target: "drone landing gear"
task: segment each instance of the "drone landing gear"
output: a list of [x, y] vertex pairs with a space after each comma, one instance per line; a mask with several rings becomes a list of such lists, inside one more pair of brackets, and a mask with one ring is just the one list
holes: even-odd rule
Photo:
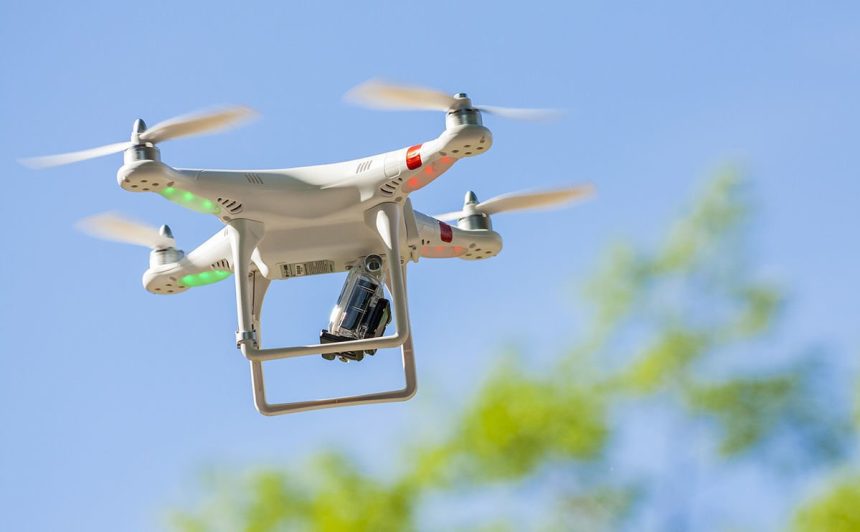
[[[233, 220], [228, 226], [228, 233], [231, 243], [235, 277], [238, 320], [237, 346], [250, 362], [255, 406], [261, 414], [268, 416], [333, 407], [409, 400], [417, 390], [415, 361], [410, 332], [405, 282], [406, 266], [401, 264], [400, 235], [403, 218], [402, 207], [395, 203], [386, 203], [367, 211], [365, 222], [377, 231], [389, 265], [387, 280], [392, 297], [396, 326], [395, 333], [387, 336], [371, 337], [311, 345], [265, 349], [259, 347], [260, 314], [263, 296], [269, 281], [258, 284], [258, 280], [263, 278], [256, 272], [251, 272], [251, 255], [264, 233], [262, 224], [249, 220]], [[348, 352], [365, 352], [400, 346], [405, 383], [402, 389], [366, 394], [286, 403], [270, 403], [266, 400], [263, 369], [263, 362], [273, 360], [318, 354], [324, 355]]]

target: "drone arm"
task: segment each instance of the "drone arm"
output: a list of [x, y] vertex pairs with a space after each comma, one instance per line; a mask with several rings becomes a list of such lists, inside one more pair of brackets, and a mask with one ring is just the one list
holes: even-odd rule
[[226, 279], [229, 275], [232, 263], [231, 246], [227, 230], [220, 230], [209, 239], [188, 254], [183, 256], [181, 251], [167, 250], [155, 250], [150, 253], [150, 268], [144, 273], [142, 281], [145, 289], [154, 294], [165, 295], [182, 293], [190, 288]]
[[449, 224], [419, 212], [414, 212], [420, 238], [421, 246], [419, 251], [421, 258], [452, 258], [457, 257], [467, 260], [486, 259], [497, 255], [502, 250], [502, 239], [498, 233], [489, 229], [462, 229], [458, 226]]

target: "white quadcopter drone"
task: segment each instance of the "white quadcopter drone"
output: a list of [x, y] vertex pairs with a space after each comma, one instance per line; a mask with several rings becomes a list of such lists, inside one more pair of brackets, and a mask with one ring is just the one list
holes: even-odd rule
[[[409, 194], [426, 186], [461, 159], [485, 153], [492, 145], [492, 134], [482, 123], [482, 112], [514, 118], [539, 119], [550, 116], [550, 111], [474, 106], [465, 93], [450, 96], [438, 91], [369, 81], [349, 91], [347, 99], [375, 108], [437, 110], [446, 112], [446, 129], [435, 139], [393, 151], [346, 162], [276, 170], [217, 170], [172, 168], [162, 162], [157, 144], [165, 140], [222, 129], [254, 114], [244, 106], [173, 118], [148, 129], [142, 120], [135, 121], [130, 140], [93, 149], [23, 161], [31, 167], [55, 166], [124, 151], [124, 163], [117, 172], [118, 185], [129, 192], [154, 192], [182, 206], [218, 217], [226, 226], [188, 254], [178, 249], [168, 225], [157, 229], [107, 213], [83, 220], [81, 227], [96, 236], [146, 246], [152, 249], [142, 285], [152, 294], [168, 295], [220, 281], [234, 274], [238, 320], [236, 344], [250, 364], [255, 408], [265, 416], [341, 406], [409, 400], [416, 392], [416, 374], [406, 293], [406, 265], [422, 258], [456, 258], [479, 261], [499, 254], [503, 238], [491, 228], [490, 214], [553, 205], [591, 194], [589, 184], [547, 191], [504, 195], [482, 202], [468, 191], [462, 210], [432, 217], [413, 210]], [[266, 401], [262, 362], [318, 354], [327, 360], [358, 361], [382, 348], [400, 347], [405, 379], [402, 389], [368, 394], [275, 404]], [[260, 343], [262, 302], [271, 281], [348, 271], [344, 286], [318, 344], [263, 349]], [[384, 335], [393, 315], [395, 333]], [[382, 285], [388, 285], [390, 304]], [[455, 228], [445, 222], [456, 220]]]

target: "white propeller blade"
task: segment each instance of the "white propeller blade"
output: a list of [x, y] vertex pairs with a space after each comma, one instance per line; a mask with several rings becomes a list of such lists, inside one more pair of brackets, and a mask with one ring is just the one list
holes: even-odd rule
[[547, 121], [559, 118], [563, 113], [563, 111], [556, 109], [522, 108], [513, 108], [483, 105], [479, 107], [480, 111], [485, 112], [506, 118], [530, 121]]
[[[349, 102], [376, 109], [389, 110], [433, 110], [446, 112], [463, 103], [452, 96], [438, 90], [415, 86], [401, 85], [392, 84], [378, 80], [370, 80], [355, 87], [346, 93], [344, 99]], [[478, 110], [508, 118], [527, 120], [546, 120], [557, 116], [561, 113], [557, 110], [541, 109], [510, 108], [495, 106], [475, 106]]]
[[[223, 130], [256, 115], [254, 111], [247, 107], [241, 106], [232, 106], [218, 109], [180, 116], [159, 123], [152, 127], [140, 133], [138, 137], [141, 143], [147, 142], [155, 144], [163, 141], [185, 136], [196, 135]], [[24, 159], [20, 161], [24, 165], [36, 169], [67, 164], [120, 152], [133, 146], [137, 143], [129, 141], [111, 144], [95, 148], [62, 154]]]
[[89, 149], [61, 154], [55, 155], [35, 157], [20, 160], [20, 163], [30, 168], [39, 169], [68, 164], [80, 161], [108, 155], [126, 150], [135, 144], [127, 141]]
[[438, 215], [433, 217], [443, 221], [452, 221], [475, 213], [492, 214], [522, 210], [554, 207], [573, 200], [588, 197], [594, 193], [594, 186], [589, 185], [578, 185], [543, 191], [511, 193], [498, 196], [462, 210]]
[[225, 129], [256, 116], [253, 110], [244, 106], [232, 106], [216, 110], [200, 112], [176, 117], [159, 123], [141, 133], [139, 137], [141, 141], [155, 143], [180, 137], [210, 133]]
[[135, 221], [127, 219], [115, 213], [107, 212], [82, 219], [76, 224], [77, 228], [93, 237], [119, 242], [139, 245], [153, 249], [164, 249], [175, 246], [175, 240], [171, 237], [160, 232], [157, 228]]
[[379, 80], [370, 80], [355, 87], [346, 93], [344, 100], [375, 109], [399, 110], [410, 109], [448, 111], [456, 102], [455, 98], [438, 90], [412, 86], [405, 86], [389, 84]]

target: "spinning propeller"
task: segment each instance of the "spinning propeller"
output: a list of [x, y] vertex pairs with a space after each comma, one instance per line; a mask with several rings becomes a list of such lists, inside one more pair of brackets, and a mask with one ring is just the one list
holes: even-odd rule
[[472, 109], [508, 118], [537, 121], [555, 118], [561, 114], [560, 110], [546, 109], [514, 108], [482, 105], [474, 107], [464, 93], [452, 96], [438, 90], [421, 87], [390, 84], [379, 80], [370, 80], [351, 89], [344, 97], [347, 101], [370, 108], [386, 110], [431, 110], [449, 112], [465, 108]]
[[541, 191], [512, 193], [504, 194], [479, 203], [473, 192], [467, 193], [465, 203], [462, 210], [433, 216], [442, 221], [451, 221], [475, 215], [485, 215], [522, 210], [554, 207], [574, 200], [587, 198], [594, 193], [594, 186], [586, 184]]
[[61, 154], [23, 159], [21, 163], [32, 168], [43, 168], [67, 164], [117, 153], [132, 147], [142, 145], [154, 145], [160, 142], [182, 137], [209, 133], [225, 129], [254, 116], [255, 112], [248, 107], [240, 106], [231, 106], [215, 110], [184, 115], [163, 121], [148, 129], [142, 119], [135, 120], [130, 141], [111, 144], [89, 149]]
[[165, 225], [157, 228], [135, 221], [124, 218], [115, 213], [107, 212], [82, 219], [76, 224], [77, 228], [91, 236], [106, 240], [143, 246], [155, 250], [175, 248], [176, 242], [169, 227]]

